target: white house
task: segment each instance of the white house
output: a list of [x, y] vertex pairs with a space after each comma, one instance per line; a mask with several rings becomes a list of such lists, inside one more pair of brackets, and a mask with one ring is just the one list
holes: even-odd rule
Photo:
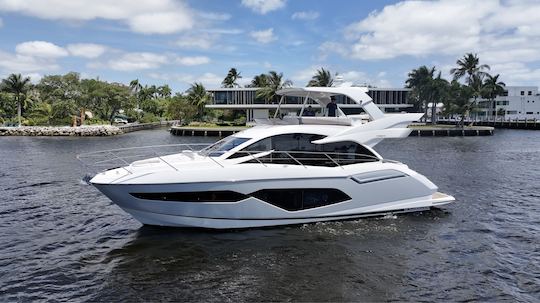
[[540, 95], [537, 86], [506, 86], [504, 94], [495, 98], [494, 103], [484, 99], [478, 100], [480, 108], [479, 117], [481, 119], [502, 119], [506, 120], [527, 119], [535, 119], [540, 120]]

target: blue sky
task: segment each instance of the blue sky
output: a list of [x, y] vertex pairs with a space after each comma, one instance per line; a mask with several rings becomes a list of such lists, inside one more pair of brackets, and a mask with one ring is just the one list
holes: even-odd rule
[[468, 52], [478, 53], [483, 64], [489, 64], [507, 85], [540, 85], [540, 2], [531, 0], [499, 0], [380, 1], [336, 0], [332, 1], [278, 0], [183, 1], [179, 0], [91, 0], [0, 0], [0, 76], [4, 77], [10, 73], [20, 73], [31, 76], [34, 81], [47, 74], [61, 74], [71, 71], [79, 72], [82, 76], [126, 83], [137, 78], [144, 84], [168, 84], [176, 91], [183, 91], [193, 82], [203, 82], [207, 88], [218, 87], [229, 68], [236, 67], [243, 77], [240, 84], [247, 84], [254, 75], [273, 70], [281, 72], [297, 86], [305, 86], [316, 69], [323, 67], [342, 75], [346, 81], [383, 87], [402, 87], [409, 71], [421, 65], [435, 66], [447, 77], [456, 60]]

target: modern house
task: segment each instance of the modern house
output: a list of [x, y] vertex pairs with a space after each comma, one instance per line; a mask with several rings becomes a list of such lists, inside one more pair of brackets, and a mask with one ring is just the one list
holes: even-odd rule
[[479, 119], [497, 119], [510, 120], [535, 119], [540, 120], [540, 95], [537, 86], [506, 86], [504, 94], [496, 97], [494, 101], [483, 99], [479, 99], [478, 102], [479, 109], [478, 116]]
[[[256, 97], [256, 93], [259, 88], [217, 88], [208, 90], [212, 97], [210, 103], [206, 105], [207, 108], [220, 109], [246, 110], [246, 117], [248, 122], [252, 121], [256, 118], [268, 118], [271, 110], [277, 109], [278, 105], [278, 100], [272, 100], [271, 103]], [[369, 88], [368, 94], [381, 109], [386, 112], [395, 112], [408, 111], [414, 105], [407, 103], [407, 95], [411, 90], [407, 88]], [[336, 102], [342, 111], [348, 114], [358, 113], [362, 112], [362, 108], [345, 96], [337, 96]], [[303, 99], [288, 96], [280, 107], [281, 112], [298, 112], [302, 107]], [[312, 107], [318, 109], [319, 105], [313, 102]]]

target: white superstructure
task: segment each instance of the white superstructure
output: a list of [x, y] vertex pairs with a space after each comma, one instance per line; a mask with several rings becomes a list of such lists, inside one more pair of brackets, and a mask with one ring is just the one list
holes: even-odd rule
[[[404, 138], [410, 134], [407, 124], [420, 118], [423, 114], [402, 114], [384, 115], [366, 93], [367, 88], [349, 87], [310, 87], [285, 89], [277, 93], [283, 96], [281, 106], [285, 96], [295, 96], [303, 99], [306, 106], [313, 99], [323, 110], [335, 95], [345, 95], [359, 104], [367, 114], [346, 117], [339, 109], [337, 117], [328, 117], [324, 111], [308, 116], [281, 116], [276, 112], [275, 118], [260, 120], [257, 126], [238, 133], [197, 152], [189, 150], [129, 163], [122, 167], [103, 171], [89, 181], [120, 207], [144, 224], [168, 226], [213, 228], [238, 228], [306, 223], [421, 210], [453, 202], [455, 198], [438, 192], [436, 186], [426, 178], [401, 163], [383, 159], [372, 147], [384, 138]], [[123, 159], [118, 150], [103, 152], [104, 156], [111, 160]], [[78, 156], [84, 159], [97, 153]], [[105, 163], [107, 159], [95, 162]]]
[[495, 98], [494, 103], [484, 99], [479, 100], [481, 119], [486, 118], [492, 120], [496, 118], [496, 120], [514, 120], [533, 119], [540, 120], [540, 95], [537, 86], [506, 86], [504, 94]]

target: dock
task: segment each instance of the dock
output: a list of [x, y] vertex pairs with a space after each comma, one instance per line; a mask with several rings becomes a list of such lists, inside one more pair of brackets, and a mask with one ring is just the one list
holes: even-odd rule
[[[540, 130], [540, 121], [536, 120], [525, 120], [511, 121], [507, 121], [501, 120], [503, 121], [465, 121], [466, 124], [470, 123], [474, 123], [475, 126], [484, 126], [497, 128], [510, 129], [517, 129], [536, 130]], [[442, 120], [442, 119], [438, 121], [439, 124], [450, 125], [455, 125], [459, 122], [451, 120]]]
[[[413, 126], [408, 127], [414, 129], [409, 136], [486, 136], [493, 135], [494, 129], [493, 127], [476, 126], [472, 127], [459, 128], [448, 126], [411, 125]], [[246, 129], [248, 127], [242, 126], [220, 127], [200, 127], [178, 126], [172, 126], [170, 129], [170, 133], [177, 136], [206, 136], [223, 137], [228, 136]]]
[[424, 125], [412, 125], [408, 128], [414, 129], [409, 136], [447, 136], [451, 137], [462, 136], [488, 136], [493, 135], [494, 131], [494, 127], [482, 126], [476, 126], [460, 128], [456, 127], [446, 126], [448, 125], [442, 126], [438, 125], [434, 126]]
[[200, 127], [178, 126], [172, 126], [170, 129], [170, 133], [174, 135], [181, 136], [216, 136], [221, 137], [228, 136], [246, 129], [246, 126], [238, 126], [216, 127]]

